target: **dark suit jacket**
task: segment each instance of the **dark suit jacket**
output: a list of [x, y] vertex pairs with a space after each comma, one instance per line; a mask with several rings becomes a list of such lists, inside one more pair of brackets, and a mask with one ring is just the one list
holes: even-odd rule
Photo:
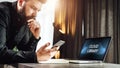
[[[12, 3], [8, 2], [4, 2], [0, 3], [0, 63], [16, 63], [23, 62], [21, 63], [25, 62], [23, 63], [29, 62], [27, 63], [37, 62], [37, 60], [35, 51], [37, 43], [39, 40], [40, 39], [35, 39], [35, 38], [30, 31], [27, 25], [27, 21], [26, 23], [24, 16], [23, 18], [18, 12], [17, 14], [16, 3], [17, 2]], [[18, 50], [18, 51], [13, 50], [14, 47], [15, 49], [15, 46]]]

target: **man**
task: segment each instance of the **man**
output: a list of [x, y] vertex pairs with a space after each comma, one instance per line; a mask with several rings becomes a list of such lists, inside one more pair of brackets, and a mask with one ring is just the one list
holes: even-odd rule
[[40, 37], [40, 26], [36, 20], [35, 19], [36, 16], [38, 12], [39, 12], [42, 5], [47, 0], [17, 0], [17, 2], [9, 3], [11, 2], [1, 2], [0, 5], [0, 63], [32, 63], [36, 62], [41, 61], [47, 60], [51, 58], [51, 53], [56, 52], [56, 48], [49, 49], [45, 49], [51, 44], [49, 43], [47, 43], [43, 46], [36, 52], [35, 53], [37, 42], [39, 41]]

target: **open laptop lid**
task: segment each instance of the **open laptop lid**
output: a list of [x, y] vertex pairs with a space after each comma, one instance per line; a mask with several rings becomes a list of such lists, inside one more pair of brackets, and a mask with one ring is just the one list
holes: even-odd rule
[[80, 53], [79, 59], [82, 60], [93, 60], [104, 61], [104, 59], [108, 50], [110, 41], [111, 39], [111, 37], [101, 37], [99, 38], [91, 38], [85, 39], [85, 40], [82, 46]]

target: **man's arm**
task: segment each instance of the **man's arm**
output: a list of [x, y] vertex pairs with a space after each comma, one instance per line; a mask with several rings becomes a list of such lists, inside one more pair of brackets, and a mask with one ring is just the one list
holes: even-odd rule
[[27, 62], [31, 63], [30, 62], [34, 63], [32, 62], [37, 62], [36, 55], [37, 54], [33, 51], [15, 51], [8, 49], [9, 48], [5, 45], [8, 44], [5, 42], [7, 42], [6, 38], [7, 34], [6, 33], [9, 19], [8, 21], [8, 15], [5, 11], [0, 9], [0, 63], [12, 63], [25, 62], [23, 63]]

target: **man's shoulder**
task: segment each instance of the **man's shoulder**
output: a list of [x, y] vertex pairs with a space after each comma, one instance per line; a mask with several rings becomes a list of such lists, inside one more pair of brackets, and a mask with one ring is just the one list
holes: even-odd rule
[[0, 9], [4, 10], [8, 10], [10, 7], [11, 5], [12, 7], [12, 3], [10, 2], [0, 2]]
[[9, 21], [10, 13], [11, 13], [10, 10], [12, 8], [9, 8], [13, 5], [11, 3], [7, 2], [0, 2], [0, 19], [3, 21], [3, 22], [2, 23], [1, 21], [0, 23], [4, 24], [3, 23], [4, 21], [4, 23], [8, 24], [7, 23], [8, 19]]
[[12, 4], [11, 2], [0, 2], [0, 15], [6, 16], [5, 17], [10, 15], [10, 10], [12, 7], [11, 8]]

